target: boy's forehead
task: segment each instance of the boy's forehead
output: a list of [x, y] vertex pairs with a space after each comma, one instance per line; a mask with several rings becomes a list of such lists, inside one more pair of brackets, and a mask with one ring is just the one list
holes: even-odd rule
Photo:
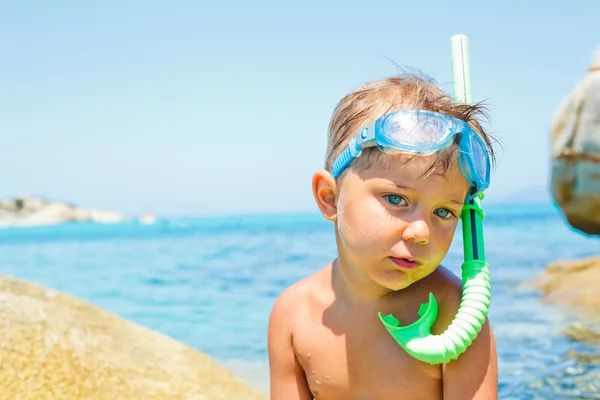
[[375, 172], [382, 174], [396, 174], [400, 173], [404, 175], [409, 174], [418, 174], [418, 176], [429, 175], [453, 175], [454, 172], [460, 172], [460, 168], [458, 164], [458, 157], [456, 151], [448, 155], [448, 162], [446, 166], [436, 154], [424, 156], [418, 156], [407, 154], [386, 154], [379, 151], [376, 157], [370, 168]]
[[460, 170], [458, 163], [454, 162], [446, 168], [435, 165], [436, 155], [425, 156], [391, 155], [383, 154], [381, 158], [393, 158], [394, 162], [376, 161], [370, 167], [358, 173], [358, 177], [365, 185], [369, 182], [378, 183], [387, 183], [401, 187], [409, 187], [419, 192], [423, 191], [435, 196], [441, 196], [461, 203], [470, 186]]
[[448, 183], [452, 186], [463, 187], [467, 190], [469, 186], [460, 169], [456, 155], [452, 156], [450, 163], [446, 166], [439, 162], [436, 154], [425, 156], [414, 156], [405, 154], [391, 155], [379, 153], [368, 167], [358, 173], [359, 177], [364, 180], [368, 180], [381, 179], [395, 183], [399, 181], [421, 181], [425, 182], [438, 180], [441, 183]]

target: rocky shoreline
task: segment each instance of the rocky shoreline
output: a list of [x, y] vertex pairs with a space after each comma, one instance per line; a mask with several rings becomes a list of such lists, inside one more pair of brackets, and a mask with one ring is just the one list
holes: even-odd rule
[[534, 279], [534, 285], [540, 290], [542, 298], [549, 304], [560, 305], [564, 305], [572, 307], [594, 309], [600, 309], [600, 290], [598, 290], [598, 278], [600, 275], [600, 255], [579, 260], [560, 260], [550, 264], [547, 267], [541, 274]]
[[67, 203], [48, 200], [43, 198], [26, 196], [7, 200], [0, 202], [0, 228], [23, 226], [34, 226], [51, 225], [72, 222], [115, 223], [123, 222], [129, 219], [127, 216], [119, 212], [89, 208]]

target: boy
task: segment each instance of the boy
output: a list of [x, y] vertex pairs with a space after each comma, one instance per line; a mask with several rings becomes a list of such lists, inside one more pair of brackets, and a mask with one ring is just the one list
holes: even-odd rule
[[430, 82], [415, 76], [405, 75], [399, 77], [374, 81], [359, 88], [342, 99], [333, 114], [329, 129], [325, 169], [314, 174], [312, 184], [315, 200], [323, 216], [334, 223], [338, 257], [321, 270], [287, 288], [274, 303], [269, 322], [268, 343], [272, 400], [316, 399], [320, 400], [477, 399], [497, 399], [497, 360], [492, 330], [487, 320], [475, 340], [458, 359], [442, 365], [431, 365], [417, 360], [409, 355], [395, 342], [379, 319], [378, 313], [394, 315], [405, 326], [415, 321], [420, 305], [427, 302], [429, 292], [435, 294], [440, 311], [431, 331], [436, 336], [445, 331], [458, 311], [462, 292], [461, 280], [440, 264], [450, 247], [466, 196], [475, 189], [477, 179], [471, 179], [472, 171], [485, 164], [464, 154], [460, 133], [447, 140], [449, 144], [430, 154], [382, 145], [359, 149], [355, 144], [368, 136], [367, 126], [381, 117], [390, 117], [386, 127], [391, 139], [400, 139], [422, 149], [441, 138], [446, 121], [466, 121], [478, 137], [469, 137], [470, 144], [484, 143], [472, 153], [493, 161], [494, 155], [490, 140], [477, 119], [482, 112], [480, 106], [457, 103]]

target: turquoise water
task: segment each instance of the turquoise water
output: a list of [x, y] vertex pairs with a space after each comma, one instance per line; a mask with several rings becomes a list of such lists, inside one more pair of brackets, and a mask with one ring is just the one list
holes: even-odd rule
[[[266, 332], [269, 310], [276, 296], [288, 285], [320, 268], [333, 258], [335, 250], [331, 224], [318, 215], [279, 215], [267, 216], [215, 218], [183, 218], [159, 220], [155, 225], [121, 224], [114, 225], [72, 224], [50, 227], [9, 229], [0, 230], [0, 273], [36, 282], [80, 297], [121, 316], [171, 336], [218, 359], [261, 390], [268, 387]], [[573, 386], [573, 379], [600, 370], [600, 365], [592, 363], [580, 364], [567, 354], [571, 350], [584, 353], [598, 351], [583, 344], [571, 341], [561, 334], [562, 327], [577, 319], [577, 314], [571, 311], [545, 305], [527, 283], [551, 261], [600, 254], [600, 240], [581, 235], [569, 229], [552, 205], [536, 205], [485, 206], [487, 216], [485, 220], [486, 251], [492, 274], [492, 305], [490, 316], [498, 344], [500, 375], [500, 397], [506, 399], [558, 399], [580, 389]], [[444, 263], [459, 274], [462, 258], [462, 236], [458, 234]]]

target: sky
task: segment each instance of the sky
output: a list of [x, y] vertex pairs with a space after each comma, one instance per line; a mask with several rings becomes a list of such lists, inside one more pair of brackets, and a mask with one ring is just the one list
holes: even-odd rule
[[584, 75], [600, 42], [597, 30], [600, 2], [564, 1], [495, 2], [317, 1], [290, 2], [118, 1], [108, 0], [100, 2], [64, 1], [43, 2], [5, 1], [0, 4], [0, 93], [1, 171], [0, 198], [30, 195], [133, 214], [151, 212], [160, 215], [194, 215], [317, 211], [311, 190], [311, 175], [323, 166], [329, 119], [339, 99], [366, 81], [396, 75], [396, 65], [426, 73], [448, 91], [452, 91], [450, 37], [458, 33], [469, 36], [473, 101], [486, 101], [490, 114], [489, 130], [502, 142], [498, 162], [486, 199], [493, 201], [518, 200], [518, 194], [547, 190], [550, 177], [550, 123], [557, 107]]

